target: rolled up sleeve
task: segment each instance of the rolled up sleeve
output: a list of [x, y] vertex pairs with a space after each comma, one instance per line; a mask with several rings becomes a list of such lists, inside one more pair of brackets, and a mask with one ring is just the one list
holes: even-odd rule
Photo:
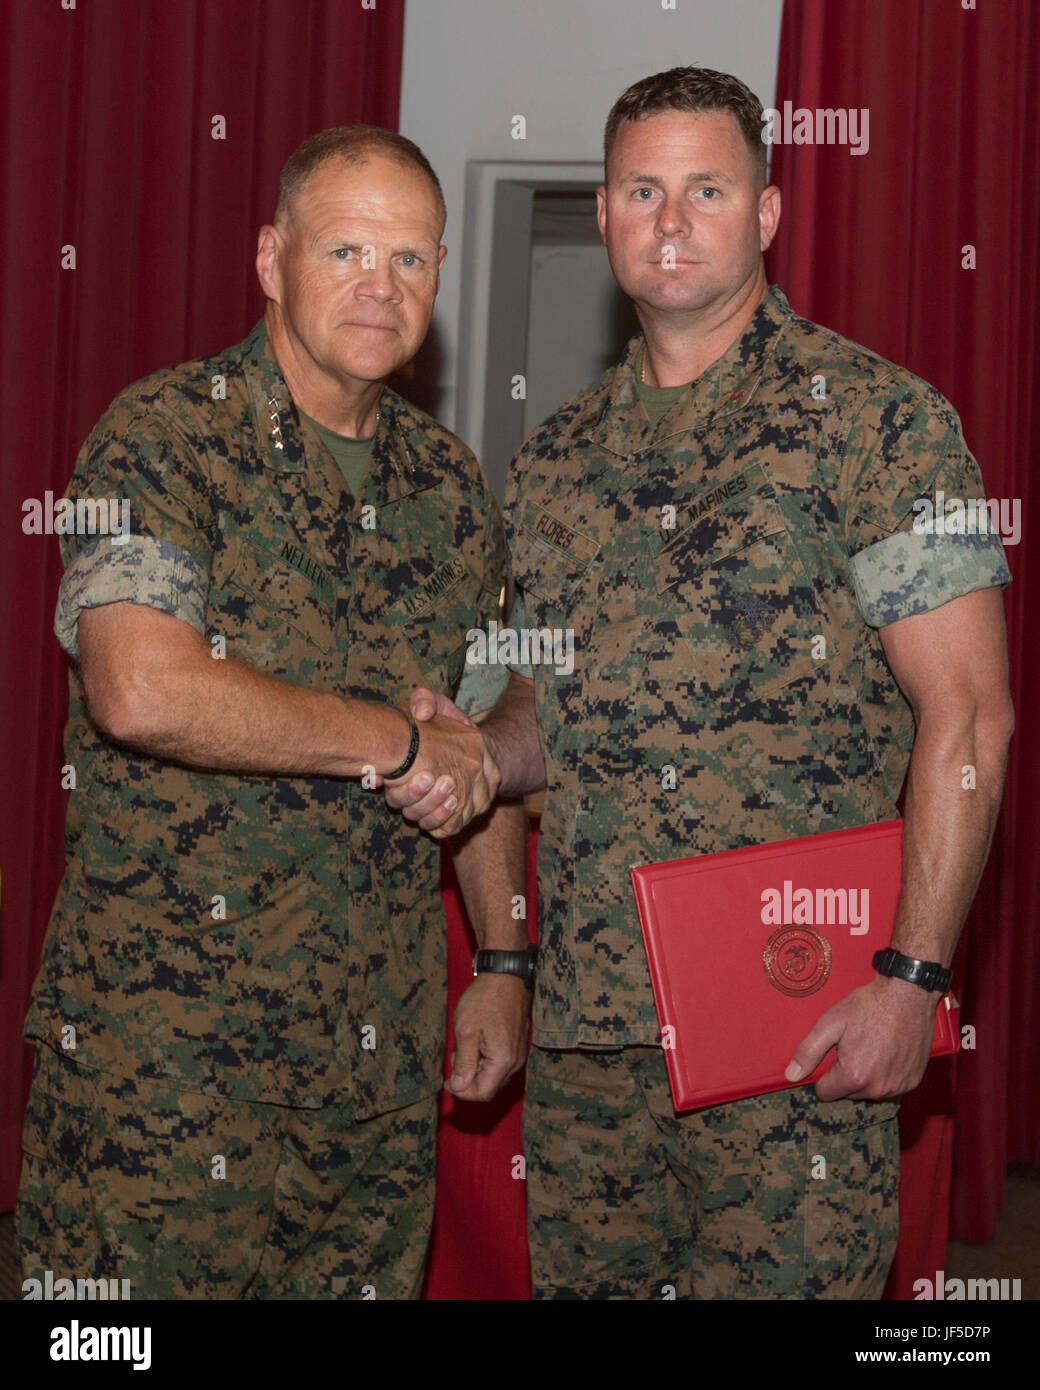
[[123, 601], [147, 605], [183, 620], [204, 635], [208, 577], [192, 554], [171, 542], [152, 536], [130, 536], [116, 546], [107, 537], [81, 550], [63, 574], [55, 614], [54, 631], [63, 649], [74, 659], [79, 659], [78, 620], [83, 609]]
[[207, 460], [192, 432], [190, 418], [178, 409], [171, 386], [150, 395], [140, 382], [116, 398], [83, 445], [65, 495], [80, 508], [91, 498], [96, 515], [128, 517], [130, 523], [117, 534], [100, 535], [69, 532], [60, 541], [65, 568], [55, 612], [54, 631], [63, 649], [76, 660], [79, 656], [78, 620], [82, 610], [122, 601], [143, 604], [177, 617], [203, 634], [215, 527]]
[[[999, 534], [986, 522], [985, 491], [979, 466], [967, 448], [956, 412], [939, 393], [908, 373], [893, 369], [893, 376], [863, 404], [846, 441], [842, 492], [851, 579], [861, 616], [870, 627], [879, 628], [906, 617], [926, 612], [965, 594], [985, 588], [1006, 586], [1012, 579]], [[946, 511], [952, 504], [954, 512], [974, 519], [956, 529]]]
[[980, 589], [1005, 586], [1012, 581], [1001, 542], [995, 533], [941, 535], [910, 530], [897, 533], [864, 549], [852, 558], [852, 573], [857, 603], [868, 626], [878, 628], [906, 617], [931, 610], [955, 598]]

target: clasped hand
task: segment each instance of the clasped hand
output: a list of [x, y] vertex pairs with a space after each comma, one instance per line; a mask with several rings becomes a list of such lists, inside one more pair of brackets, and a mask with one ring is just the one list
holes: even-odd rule
[[420, 745], [417, 760], [404, 778], [383, 784], [386, 803], [437, 839], [446, 839], [460, 832], [473, 818], [481, 815], [491, 806], [501, 781], [500, 772], [475, 722], [460, 710], [448, 697], [421, 689], [412, 693], [410, 704], [412, 714], [420, 726]]

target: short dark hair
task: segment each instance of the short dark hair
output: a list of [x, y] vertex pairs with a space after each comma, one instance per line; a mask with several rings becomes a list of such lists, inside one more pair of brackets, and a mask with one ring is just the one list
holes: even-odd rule
[[447, 212], [441, 185], [431, 165], [419, 147], [408, 138], [384, 128], [361, 124], [354, 124], [322, 130], [308, 137], [287, 160], [281, 172], [275, 218], [289, 215], [296, 195], [308, 178], [331, 159], [342, 159], [353, 165], [361, 165], [372, 153], [381, 154], [403, 164], [409, 164], [421, 170], [431, 183], [443, 218]]
[[734, 116], [754, 157], [762, 188], [766, 180], [766, 144], [763, 140], [763, 108], [755, 94], [737, 77], [702, 67], [678, 67], [642, 79], [626, 89], [617, 100], [609, 113], [604, 134], [604, 161], [606, 165], [620, 127], [624, 121], [641, 119], [670, 110], [698, 113], [728, 111]]

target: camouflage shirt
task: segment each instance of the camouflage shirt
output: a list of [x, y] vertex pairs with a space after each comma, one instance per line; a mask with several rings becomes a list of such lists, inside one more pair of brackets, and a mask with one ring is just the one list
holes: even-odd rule
[[[446, 1007], [444, 928], [439, 892], [439, 846], [352, 779], [206, 772], [133, 752], [100, 737], [87, 716], [78, 670], [73, 665], [65, 758], [76, 770], [66, 829], [66, 870], [55, 905], [25, 1032], [89, 1066], [165, 1078], [196, 1091], [310, 1107], [352, 1092], [359, 1116], [389, 1110], [437, 1090], [440, 1082]], [[466, 631], [498, 616], [504, 550], [498, 509], [472, 454], [447, 429], [388, 390], [381, 395], [375, 444], [360, 499], [351, 497], [331, 456], [294, 407], [261, 324], [235, 349], [145, 378], [119, 395], [82, 448], [67, 496], [129, 500], [131, 536], [69, 535], [55, 625], [63, 646], [76, 657], [79, 610], [126, 599], [179, 617], [232, 656], [276, 677], [344, 696], [399, 702], [419, 683], [455, 693], [465, 663]]]
[[545, 663], [534, 667], [537, 714], [548, 779], [539, 850], [540, 951], [534, 1037], [543, 1046], [651, 1044], [660, 1036], [628, 871], [631, 866], [839, 828], [894, 817], [913, 739], [913, 717], [884, 660], [878, 628], [961, 595], [1010, 580], [998, 535], [917, 531], [914, 501], [943, 489], [949, 499], [982, 497], [982, 481], [950, 405], [926, 383], [848, 340], [794, 315], [781, 291], [771, 288], [745, 332], [652, 427], [636, 393], [635, 375], [642, 339], [632, 339], [620, 363], [536, 430], [513, 463], [507, 492], [506, 528], [526, 623], [574, 631], [574, 672], [567, 676]]

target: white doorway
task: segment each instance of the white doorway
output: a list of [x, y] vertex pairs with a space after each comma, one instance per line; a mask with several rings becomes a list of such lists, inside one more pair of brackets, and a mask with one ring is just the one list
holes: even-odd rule
[[457, 431], [476, 452], [496, 493], [502, 498], [508, 464], [525, 437], [565, 401], [614, 363], [638, 324], [630, 304], [613, 279], [595, 222], [595, 188], [602, 178], [600, 165], [471, 161], [467, 168], [463, 290], [460, 329]]

